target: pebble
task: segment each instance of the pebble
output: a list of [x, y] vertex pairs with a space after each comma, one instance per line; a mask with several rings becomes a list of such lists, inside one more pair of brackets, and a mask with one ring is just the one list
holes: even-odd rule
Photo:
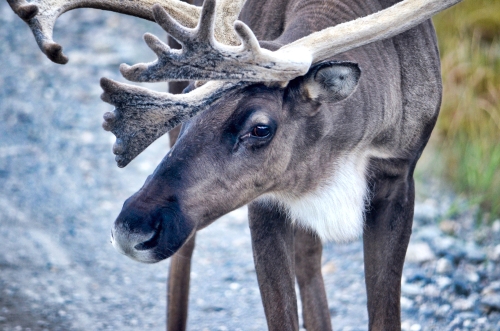
[[491, 251], [489, 255], [489, 258], [494, 261], [500, 261], [500, 244], [499, 244], [495, 246], [494, 247]]
[[497, 233], [500, 232], [500, 219], [495, 220], [492, 224], [492, 231]]
[[428, 244], [424, 242], [417, 242], [415, 243], [410, 243], [407, 250], [406, 259], [407, 262], [422, 263], [428, 261], [435, 260], [435, 255]]
[[481, 300], [481, 304], [487, 308], [489, 310], [496, 310], [500, 311], [500, 295], [495, 293], [496, 294], [488, 294], [484, 296]]
[[404, 310], [409, 310], [413, 308], [414, 306], [414, 304], [412, 300], [407, 298], [403, 296], [402, 296], [400, 300], [401, 309]]
[[439, 274], [451, 274], [454, 268], [452, 263], [448, 258], [444, 258], [444, 257], [438, 260], [436, 264], [436, 272]]
[[446, 318], [451, 309], [451, 306], [447, 304], [443, 304], [445, 305], [440, 306], [436, 311], [435, 315], [439, 318]]
[[457, 298], [452, 304], [453, 309], [459, 311], [468, 311], [473, 310], [475, 301], [469, 299]]
[[486, 258], [486, 255], [476, 244], [468, 242], [465, 247], [466, 257], [468, 260], [474, 263], [479, 263], [483, 262]]
[[439, 227], [444, 233], [451, 235], [453, 235], [459, 231], [460, 227], [460, 226], [456, 221], [450, 220], [444, 220], [440, 222]]
[[428, 223], [432, 222], [438, 217], [439, 213], [437, 206], [439, 204], [433, 199], [428, 199], [422, 203], [418, 203], [416, 206], [414, 214], [414, 219], [419, 221], [425, 224]]
[[422, 290], [420, 286], [412, 284], [402, 284], [401, 289], [402, 294], [403, 294], [410, 297], [414, 297], [421, 294], [422, 292]]

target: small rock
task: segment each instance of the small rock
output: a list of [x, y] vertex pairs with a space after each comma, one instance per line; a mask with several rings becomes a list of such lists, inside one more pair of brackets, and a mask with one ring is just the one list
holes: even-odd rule
[[464, 274], [464, 275], [468, 282], [476, 284], [480, 279], [479, 274], [473, 271], [469, 271]]
[[414, 238], [420, 240], [434, 240], [442, 235], [441, 231], [434, 225], [428, 225], [430, 226], [426, 226], [420, 227], [417, 229], [413, 235]]
[[410, 331], [420, 331], [421, 329], [421, 325], [419, 324], [414, 324], [410, 327]]
[[401, 292], [405, 295], [410, 297], [414, 297], [421, 294], [422, 292], [422, 288], [421, 290], [420, 286], [412, 284], [402, 284], [401, 288]]
[[441, 230], [442, 231], [447, 234], [452, 235], [456, 234], [459, 230], [460, 226], [456, 221], [450, 220], [444, 220], [440, 222], [439, 227]]
[[438, 204], [435, 200], [431, 199], [427, 199], [424, 203], [419, 203], [415, 204], [414, 219], [420, 221], [424, 223], [428, 223], [433, 221], [437, 218], [438, 214], [438, 210], [437, 206]]
[[427, 319], [431, 317], [435, 314], [436, 308], [436, 306], [432, 304], [429, 304], [425, 303], [421, 305], [419, 309], [419, 315]]
[[489, 310], [495, 310], [500, 311], [500, 295], [498, 294], [487, 294], [489, 295], [485, 295], [481, 300], [481, 304], [487, 308]]
[[443, 276], [441, 276], [436, 278], [436, 283], [438, 287], [442, 290], [451, 285], [453, 282], [450, 278]]
[[447, 258], [441, 258], [437, 261], [436, 268], [436, 272], [439, 274], [450, 274], [452, 273], [454, 268], [452, 262]]
[[409, 244], [406, 256], [406, 261], [411, 262], [417, 263], [421, 263], [435, 259], [435, 256], [428, 244], [424, 242], [418, 242], [414, 243]]
[[476, 322], [481, 325], [482, 324], [486, 324], [487, 320], [487, 317], [482, 317], [478, 318]]
[[477, 320], [479, 316], [478, 315], [477, 313], [471, 312], [462, 312], [458, 314], [457, 313], [457, 317], [461, 319], [462, 320]]
[[466, 257], [468, 260], [474, 263], [479, 263], [483, 262], [486, 258], [486, 254], [476, 245], [473, 243], [467, 243], [465, 247]]
[[411, 323], [408, 321], [403, 321], [401, 325], [401, 329], [404, 331], [409, 331], [411, 327]]
[[441, 296], [441, 292], [437, 286], [433, 284], [429, 284], [424, 287], [424, 294], [428, 297], [433, 298], [437, 298]]
[[461, 311], [469, 311], [473, 310], [474, 306], [474, 300], [458, 298], [452, 303], [453, 307], [454, 310]]
[[447, 317], [449, 312], [450, 312], [451, 308], [451, 306], [447, 304], [445, 304], [441, 306], [436, 310], [435, 315], [439, 318], [443, 318], [443, 319]]
[[496, 232], [500, 232], [500, 219], [495, 220], [492, 224], [492, 231]]
[[489, 258], [495, 261], [500, 261], [500, 244], [498, 244], [490, 251]]
[[323, 275], [326, 275], [333, 274], [336, 270], [337, 269], [335, 263], [332, 261], [330, 261], [328, 262], [322, 266], [321, 270]]
[[400, 300], [401, 309], [404, 310], [411, 310], [413, 308], [414, 304], [412, 300], [407, 298], [403, 296], [402, 296]]
[[496, 292], [500, 292], [500, 281], [494, 281], [496, 282], [492, 282], [482, 290], [481, 294], [484, 296], [491, 294], [495, 294]]

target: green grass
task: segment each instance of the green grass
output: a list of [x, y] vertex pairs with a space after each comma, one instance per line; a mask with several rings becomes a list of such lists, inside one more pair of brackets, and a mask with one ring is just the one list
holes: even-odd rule
[[436, 16], [434, 21], [438, 35], [442, 64], [442, 73], [444, 89], [441, 113], [431, 140], [431, 152], [441, 155], [441, 172], [458, 192], [463, 192], [472, 203], [479, 205], [482, 217], [490, 220], [500, 217], [500, 0], [466, 0], [460, 4]]

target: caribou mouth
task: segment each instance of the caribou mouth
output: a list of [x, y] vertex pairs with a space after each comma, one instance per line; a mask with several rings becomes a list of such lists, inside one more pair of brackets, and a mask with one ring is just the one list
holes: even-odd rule
[[154, 235], [148, 240], [144, 242], [138, 244], [134, 246], [134, 250], [135, 249], [139, 251], [144, 251], [152, 249], [158, 246], [160, 237], [161, 235], [162, 229], [161, 222], [155, 231]]

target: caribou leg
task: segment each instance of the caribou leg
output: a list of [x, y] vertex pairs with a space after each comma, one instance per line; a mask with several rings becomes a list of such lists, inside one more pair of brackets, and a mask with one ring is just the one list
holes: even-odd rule
[[[169, 273], [167, 295], [167, 331], [182, 331], [186, 330], [188, 310], [189, 293], [191, 262], [192, 255], [195, 245], [195, 234], [172, 256]], [[180, 94], [187, 85], [187, 82], [169, 82], [169, 92], [175, 94]], [[174, 145], [180, 132], [181, 124], [169, 132], [170, 148]], [[180, 46], [173, 38], [169, 37], [168, 42], [172, 48], [179, 48]]]
[[269, 331], [298, 330], [297, 300], [295, 291], [294, 230], [285, 213], [276, 206], [253, 201], [249, 206], [249, 219], [254, 259], [260, 291], [265, 312], [268, 327]]
[[168, 284], [167, 301], [167, 331], [182, 331], [186, 330], [188, 310], [189, 288], [190, 281], [191, 259], [195, 244], [195, 234], [172, 256], [171, 261]]
[[317, 331], [332, 330], [331, 322], [326, 294], [321, 269], [322, 244], [319, 238], [308, 231], [298, 228], [295, 233], [295, 270], [300, 292], [303, 310], [304, 327], [309, 331]]
[[[364, 252], [365, 274], [368, 300], [369, 330], [401, 330], [400, 309], [401, 279], [405, 256], [411, 233], [413, 217], [414, 197], [414, 184], [412, 175], [413, 169], [407, 166], [389, 165], [393, 168], [390, 175], [377, 179], [374, 186], [375, 190], [370, 208], [366, 216], [366, 223], [363, 237], [364, 241]], [[385, 166], [381, 164], [377, 166]]]
[[[168, 282], [167, 297], [167, 331], [182, 331], [186, 330], [188, 310], [191, 260], [195, 244], [196, 233], [171, 257], [171, 260]], [[170, 144], [172, 148], [177, 139], [181, 127], [180, 125], [169, 132]], [[186, 84], [177, 82], [175, 83], [169, 83], [169, 87], [170, 91], [182, 90]]]
[[[171, 257], [171, 260], [168, 282], [167, 297], [167, 331], [182, 331], [186, 330], [188, 310], [189, 292], [190, 280], [191, 260], [195, 244], [196, 233]], [[180, 125], [169, 132], [170, 144], [172, 148], [177, 139], [181, 127]], [[175, 90], [182, 90], [186, 84], [179, 82], [174, 83], [169, 83], [169, 87], [170, 91]]]

